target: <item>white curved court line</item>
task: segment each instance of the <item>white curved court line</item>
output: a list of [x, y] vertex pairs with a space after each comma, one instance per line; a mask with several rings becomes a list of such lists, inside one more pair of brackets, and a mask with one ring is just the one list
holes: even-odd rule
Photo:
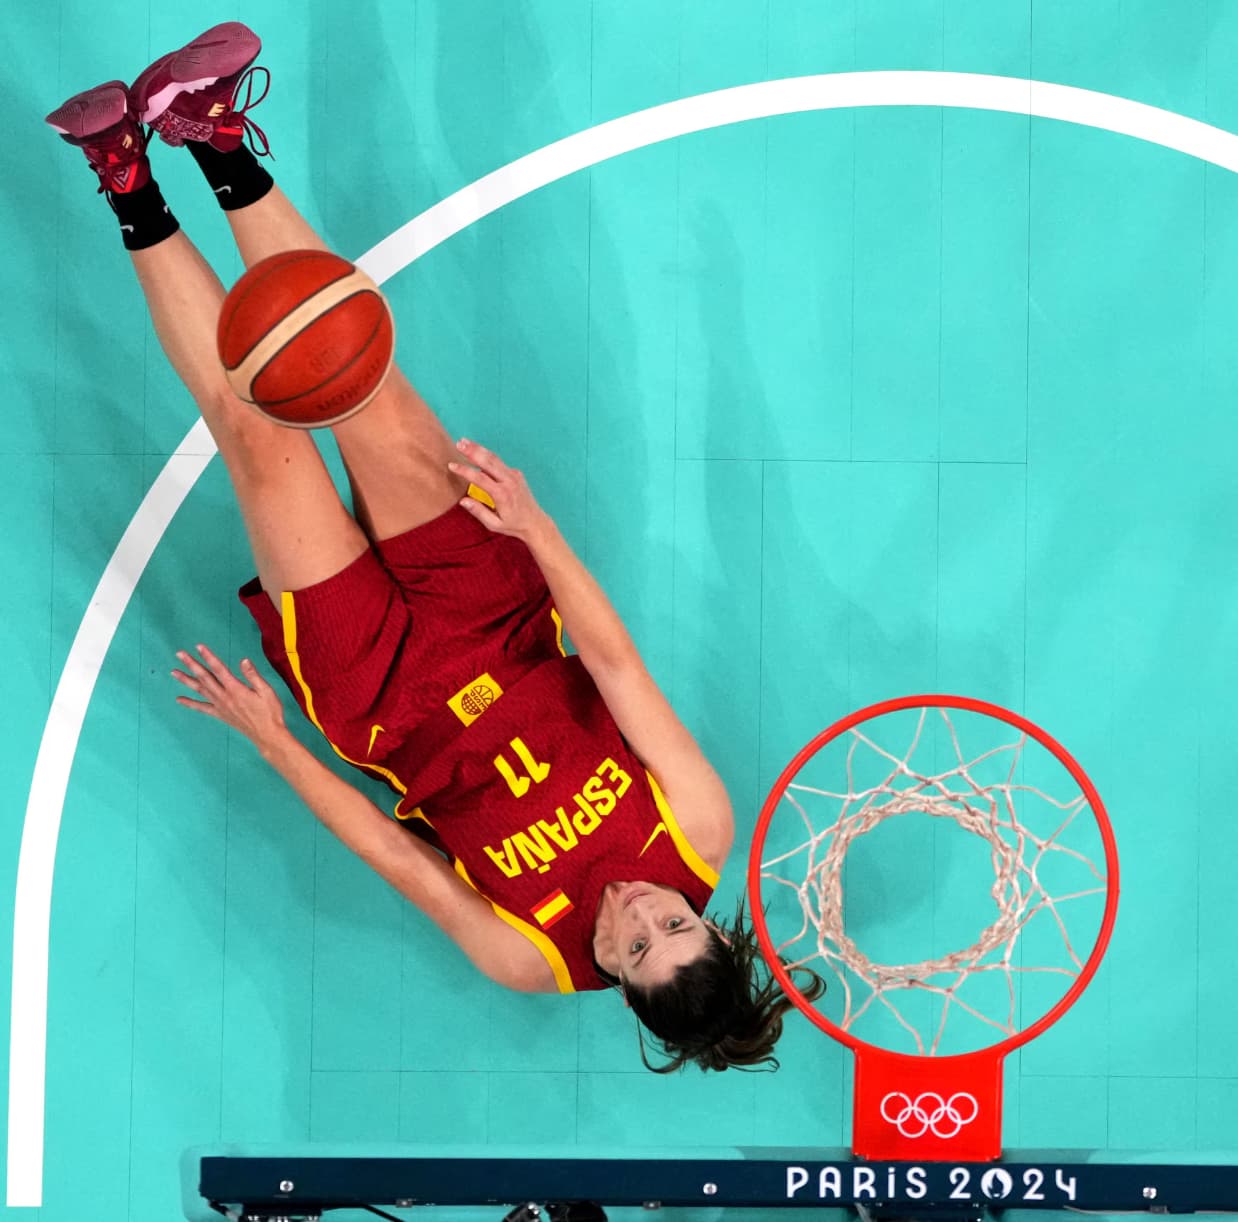
[[[1058, 120], [1129, 136], [1238, 172], [1238, 136], [1179, 114], [1102, 93], [1032, 80], [977, 74], [915, 71], [878, 71], [821, 75], [762, 82], [690, 97], [626, 115], [560, 140], [504, 166], [443, 199], [356, 260], [379, 284], [457, 233], [509, 203], [573, 173], [631, 151], [700, 131], [777, 115], [857, 107], [928, 106], [996, 111]], [[197, 423], [163, 468], [110, 559], [71, 647], [52, 702], [33, 772], [18, 865], [13, 937], [7, 1171], [7, 1205], [16, 1207], [41, 1205], [43, 1162], [47, 991], [50, 908], [56, 846], [69, 775], [90, 696], [119, 621], [159, 539], [215, 450], [202, 422]]]
[[8, 1205], [41, 1205], [47, 994], [51, 892], [56, 847], [69, 775], [90, 697], [121, 618], [144, 569], [171, 520], [217, 450], [202, 420], [198, 421], [164, 465], [119, 541], [98, 583], [72, 643], [53, 697], [34, 767], [20, 849], [15, 895], [9, 1081]]
[[358, 262], [379, 282], [463, 229], [509, 203], [563, 177], [628, 152], [696, 132], [750, 120], [802, 112], [861, 107], [926, 106], [989, 110], [1054, 119], [1134, 137], [1238, 172], [1238, 136], [1179, 114], [1103, 93], [1025, 79], [975, 74], [919, 71], [876, 71], [801, 77], [752, 84], [694, 96], [627, 115], [567, 137], [512, 162], [445, 198], [375, 246]]

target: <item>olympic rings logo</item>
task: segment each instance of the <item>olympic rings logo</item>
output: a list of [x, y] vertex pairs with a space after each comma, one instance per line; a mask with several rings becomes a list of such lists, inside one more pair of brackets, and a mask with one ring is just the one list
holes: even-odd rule
[[911, 1139], [919, 1138], [930, 1132], [936, 1138], [950, 1139], [957, 1135], [962, 1128], [974, 1121], [979, 1111], [977, 1100], [970, 1093], [958, 1092], [947, 1099], [934, 1092], [925, 1092], [913, 1099], [903, 1092], [891, 1092], [883, 1098], [880, 1107], [881, 1115], [889, 1123], [895, 1126], [903, 1137]]

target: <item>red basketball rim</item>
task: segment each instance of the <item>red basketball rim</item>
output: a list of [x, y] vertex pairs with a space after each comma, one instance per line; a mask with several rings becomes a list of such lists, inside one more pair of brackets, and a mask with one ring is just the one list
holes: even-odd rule
[[838, 1041], [855, 1050], [873, 1047], [832, 1021], [804, 998], [787, 968], [779, 958], [767, 926], [761, 898], [761, 861], [768, 828], [787, 788], [804, 764], [824, 746], [863, 722], [892, 713], [919, 708], [947, 708], [982, 714], [1002, 721], [1027, 734], [1055, 756], [1079, 786], [1099, 826], [1105, 856], [1107, 893], [1103, 916], [1094, 947], [1078, 975], [1063, 997], [1033, 1024], [988, 1047], [965, 1055], [1005, 1055], [1043, 1033], [1073, 1005], [1094, 977], [1107, 950], [1116, 917], [1119, 894], [1119, 866], [1116, 843], [1109, 818], [1095, 786], [1073, 756], [1049, 734], [1025, 718], [998, 705], [965, 696], [934, 694], [896, 698], [867, 706], [839, 720], [806, 744], [783, 770], [760, 811], [748, 863], [748, 892], [753, 924], [763, 956], [788, 998], [815, 1024]]

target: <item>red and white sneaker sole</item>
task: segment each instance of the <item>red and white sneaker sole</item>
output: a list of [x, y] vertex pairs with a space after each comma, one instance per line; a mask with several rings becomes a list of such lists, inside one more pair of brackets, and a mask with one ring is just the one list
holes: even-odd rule
[[179, 94], [197, 92], [245, 68], [256, 58], [261, 49], [261, 39], [241, 22], [228, 22], [212, 27], [179, 50], [163, 57], [147, 68], [135, 81], [130, 91], [139, 121], [148, 125], [154, 123]]
[[129, 99], [126, 85], [119, 81], [112, 81], [75, 95], [67, 100], [45, 117], [48, 125], [72, 142], [87, 141], [121, 122], [128, 112]]

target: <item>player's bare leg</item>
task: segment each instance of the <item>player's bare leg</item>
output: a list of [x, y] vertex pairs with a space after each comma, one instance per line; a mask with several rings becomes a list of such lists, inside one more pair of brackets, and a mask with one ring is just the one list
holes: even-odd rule
[[[137, 116], [169, 143], [187, 145], [224, 210], [247, 266], [288, 249], [324, 248], [324, 244], [256, 160], [268, 151], [266, 135], [247, 113], [265, 97], [270, 74], [255, 62], [262, 46], [256, 33], [240, 22], [226, 22], [212, 28], [181, 49], [159, 58], [136, 79], [130, 92]], [[371, 537], [382, 540], [439, 516], [457, 500], [465, 485], [446, 471], [455, 451], [445, 430], [398, 369], [393, 368], [383, 388], [365, 410], [333, 430], [351, 480], [356, 515]]]
[[205, 418], [230, 474], [264, 587], [277, 598], [280, 590], [301, 588], [332, 575], [358, 557], [368, 542], [340, 501], [312, 438], [265, 420], [231, 392], [216, 354], [215, 332], [224, 292], [222, 285], [171, 215], [150, 172], [145, 133], [137, 121], [130, 93], [122, 82], [113, 81], [71, 97], [46, 118], [67, 142], [83, 150], [120, 224], [121, 234], [143, 288], [161, 345]]
[[[446, 463], [458, 457], [450, 435], [398, 367], [394, 365], [386, 381], [371, 403], [362, 411], [332, 428], [353, 485], [354, 510], [368, 533], [375, 539], [389, 538], [437, 517], [458, 501], [467, 484], [447, 471]], [[247, 268], [271, 255], [290, 249], [326, 249], [325, 244], [277, 186], [261, 199], [247, 207], [226, 213]]]
[[161, 345], [200, 410], [227, 466], [264, 588], [277, 599], [280, 591], [300, 589], [342, 570], [366, 549], [367, 539], [340, 500], [312, 437], [307, 432], [285, 428], [264, 418], [230, 391], [215, 349], [215, 329], [225, 293], [221, 283], [183, 231], [153, 246], [131, 254]]
[[[240, 22], [225, 22], [151, 63], [128, 88], [117, 80], [70, 99], [47, 118], [66, 140], [84, 149], [116, 213], [147, 295], [161, 343], [198, 402], [232, 474], [264, 585], [269, 589], [296, 588], [335, 571], [361, 550], [365, 541], [334, 493], [311, 438], [263, 419], [231, 395], [215, 358], [213, 333], [224, 289], [172, 220], [150, 176], [144, 123], [170, 145], [187, 145], [226, 213], [247, 266], [279, 251], [324, 245], [253, 156], [266, 152], [266, 137], [246, 112], [265, 96], [266, 70], [254, 63], [262, 43]], [[387, 538], [438, 516], [458, 499], [465, 485], [445, 469], [455, 452], [446, 431], [399, 371], [395, 368], [367, 409], [334, 431], [353, 484], [356, 512], [371, 538]]]

